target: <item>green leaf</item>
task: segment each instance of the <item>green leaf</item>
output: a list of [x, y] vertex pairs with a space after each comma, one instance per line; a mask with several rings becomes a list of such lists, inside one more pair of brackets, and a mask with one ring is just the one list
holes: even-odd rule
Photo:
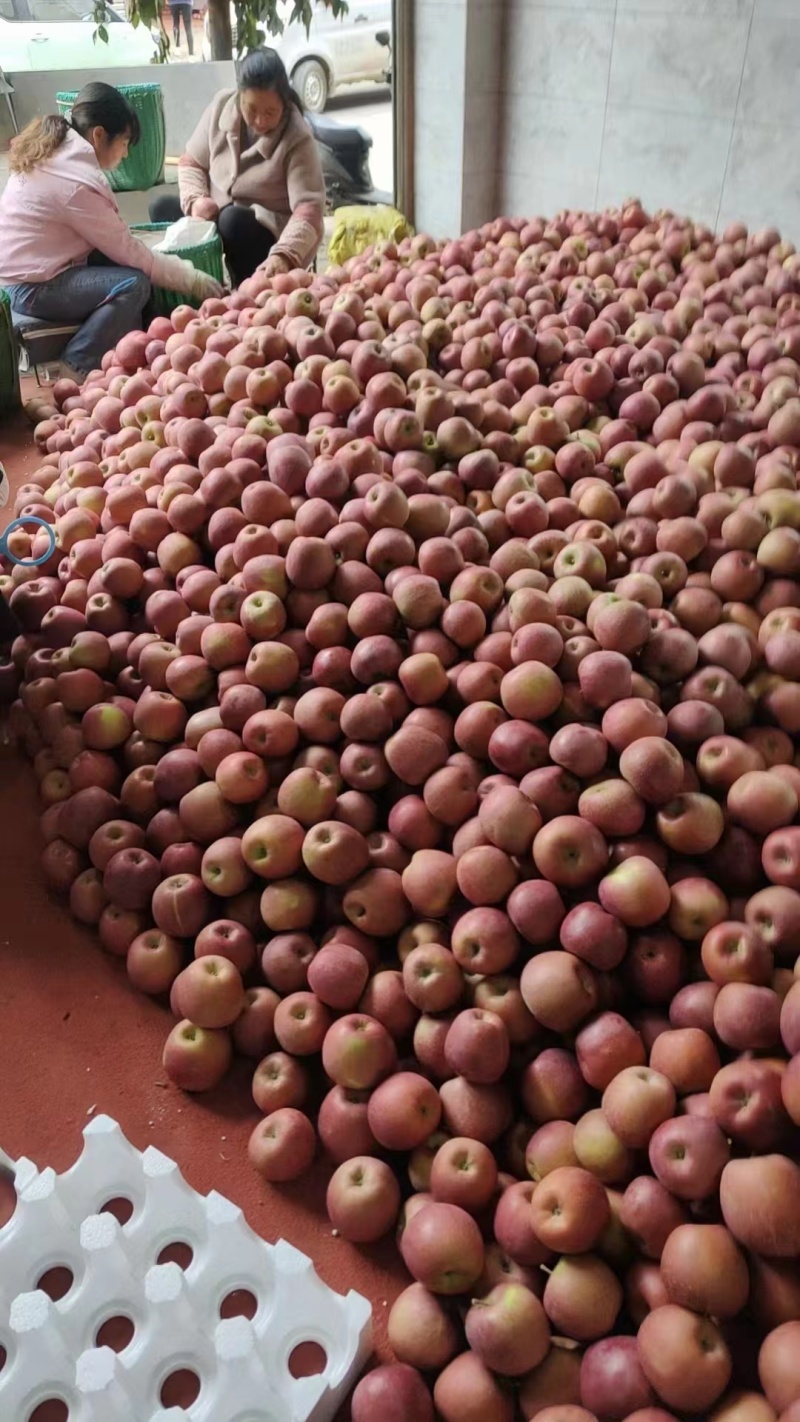
[[[285, 26], [278, 8], [279, 0], [233, 0], [236, 20], [236, 56], [242, 56], [250, 50], [263, 46], [266, 36], [277, 37], [284, 33]], [[225, 47], [223, 37], [227, 32], [227, 7], [230, 0], [209, 0], [209, 11], [217, 17], [218, 23], [212, 27], [215, 59], [229, 59], [233, 57], [234, 44], [229, 45], [228, 52], [215, 52]], [[302, 23], [308, 34], [313, 14], [312, 0], [293, 0], [288, 23]], [[137, 11], [145, 22], [150, 23], [149, 12], [153, 10], [153, 26], [157, 21], [156, 8], [159, 0], [131, 0], [132, 10]], [[347, 0], [320, 0], [330, 11], [335, 19], [347, 13]]]
[[290, 19], [290, 23], [302, 23], [308, 35], [312, 18], [312, 7], [308, 0], [294, 0], [294, 5]]

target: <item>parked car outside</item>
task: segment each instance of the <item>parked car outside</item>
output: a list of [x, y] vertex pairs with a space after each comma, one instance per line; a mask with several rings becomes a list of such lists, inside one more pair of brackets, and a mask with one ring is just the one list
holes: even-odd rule
[[[321, 113], [334, 92], [344, 86], [364, 82], [384, 83], [389, 60], [387, 48], [378, 42], [376, 34], [392, 30], [391, 0], [350, 0], [347, 12], [337, 20], [326, 5], [314, 3], [309, 33], [302, 22], [287, 23], [293, 7], [289, 0], [282, 0], [278, 10], [285, 23], [284, 34], [266, 37], [265, 43], [273, 46], [281, 56], [295, 88], [305, 107], [310, 113]], [[204, 22], [203, 58], [211, 58], [207, 12]], [[236, 16], [231, 5], [231, 20], [235, 52], [236, 44]]]
[[151, 63], [157, 57], [158, 41], [143, 24], [135, 28], [118, 11], [109, 8], [107, 24], [108, 42], [93, 38], [96, 28], [91, 0], [0, 0], [0, 63], [6, 73], [73, 69], [126, 67]]

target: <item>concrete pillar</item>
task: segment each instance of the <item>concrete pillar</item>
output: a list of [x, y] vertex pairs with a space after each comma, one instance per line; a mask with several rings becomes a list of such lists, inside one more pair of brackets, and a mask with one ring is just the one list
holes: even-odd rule
[[414, 0], [414, 215], [417, 228], [439, 237], [454, 236], [496, 215], [502, 110], [501, 95], [506, 5], [503, 0]]

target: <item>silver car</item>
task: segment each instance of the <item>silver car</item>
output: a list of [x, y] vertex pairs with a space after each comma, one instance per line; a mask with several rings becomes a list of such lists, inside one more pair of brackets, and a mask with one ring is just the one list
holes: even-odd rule
[[[282, 36], [266, 36], [265, 43], [273, 46], [281, 56], [294, 86], [306, 109], [312, 113], [322, 113], [329, 97], [342, 86], [364, 82], [385, 83], [389, 61], [387, 47], [378, 43], [377, 34], [391, 30], [391, 0], [349, 0], [349, 10], [339, 19], [334, 18], [326, 5], [314, 4], [309, 33], [301, 22], [286, 23]], [[205, 18], [204, 58], [210, 57], [207, 13]], [[236, 46], [235, 11], [231, 6], [231, 19], [235, 52]], [[284, 0], [279, 9], [291, 14], [292, 5]]]

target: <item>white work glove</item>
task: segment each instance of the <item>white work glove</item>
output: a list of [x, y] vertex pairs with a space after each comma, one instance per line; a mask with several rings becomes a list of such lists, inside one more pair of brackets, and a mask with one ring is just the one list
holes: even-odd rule
[[218, 298], [224, 295], [225, 289], [221, 283], [206, 273], [194, 268], [194, 276], [191, 293], [192, 298], [200, 303], [210, 298]]

